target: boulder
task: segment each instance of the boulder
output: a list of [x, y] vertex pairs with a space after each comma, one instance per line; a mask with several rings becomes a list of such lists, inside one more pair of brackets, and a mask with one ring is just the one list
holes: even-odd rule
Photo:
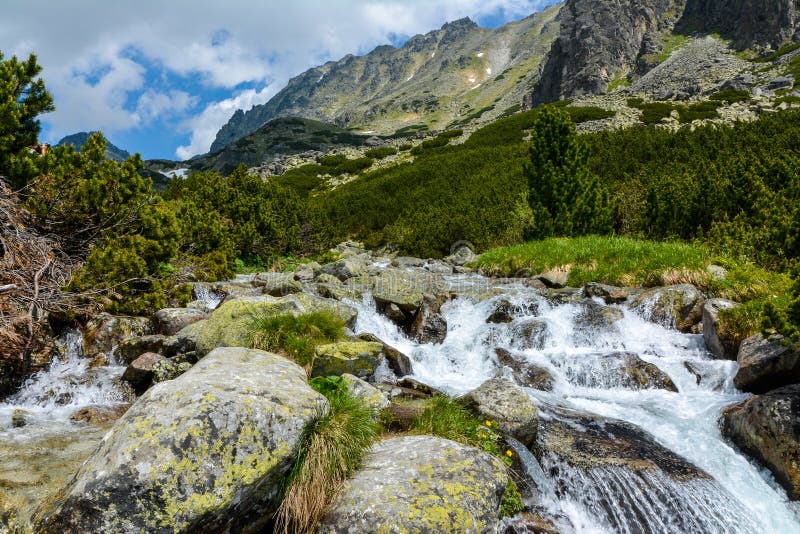
[[396, 324], [401, 326], [407, 323], [408, 319], [407, 315], [394, 303], [390, 303], [382, 307], [382, 314]]
[[373, 376], [375, 371], [384, 360], [383, 344], [363, 341], [345, 341], [336, 343], [316, 346], [311, 376], [323, 376], [352, 374], [360, 378], [368, 378]]
[[13, 410], [11, 420], [11, 424], [12, 428], [21, 428], [26, 426], [28, 422], [27, 420], [29, 415], [27, 411], [18, 408]]
[[69, 418], [75, 422], [81, 422], [98, 427], [106, 427], [110, 426], [121, 417], [123, 416], [130, 406], [129, 404], [120, 404], [112, 406], [94, 405], [86, 406], [75, 411]]
[[761, 334], [757, 334], [742, 341], [737, 358], [739, 368], [734, 378], [734, 385], [741, 390], [754, 393], [762, 393], [775, 388], [800, 382], [800, 352], [796, 347], [784, 344], [782, 336], [775, 335], [767, 339]]
[[688, 332], [696, 324], [702, 320], [702, 307], [705, 301], [703, 294], [693, 286], [688, 284], [668, 286], [649, 289], [636, 296], [631, 303], [631, 307], [645, 319], [649, 321], [658, 323], [668, 327], [672, 327], [683, 332]]
[[186, 361], [178, 361], [171, 359], [163, 359], [153, 364], [153, 384], [174, 379], [191, 369], [192, 364]]
[[440, 313], [441, 302], [432, 297], [426, 295], [423, 299], [423, 302], [407, 329], [407, 332], [411, 338], [421, 343], [442, 343], [446, 338], [448, 326], [446, 321]]
[[291, 468], [306, 425], [327, 411], [327, 400], [308, 386], [302, 368], [274, 354], [241, 348], [217, 348], [178, 379], [161, 383], [148, 390], [113, 427], [66, 487], [37, 511], [34, 531], [44, 533], [87, 532], [260, 532], [279, 503], [281, 483]]
[[319, 311], [327, 311], [339, 317], [352, 327], [358, 314], [355, 309], [343, 303], [307, 294], [296, 294], [283, 297], [260, 296], [256, 297], [240, 297], [223, 303], [205, 320], [189, 325], [177, 334], [177, 341], [187, 350], [195, 350], [199, 358], [218, 347], [249, 346], [250, 324], [254, 316], [290, 314], [297, 315]]
[[390, 368], [397, 376], [402, 377], [412, 374], [412, 364], [410, 358], [393, 347], [387, 344], [374, 335], [369, 333], [363, 333], [356, 336], [359, 340], [379, 343], [382, 345], [384, 354]]
[[125, 339], [119, 343], [115, 352], [116, 358], [125, 363], [131, 363], [141, 355], [148, 352], [160, 353], [167, 338], [162, 335], [156, 334], [152, 335], [131, 337]]
[[339, 244], [334, 247], [333, 251], [338, 254], [343, 258], [365, 254], [366, 250], [363, 244], [358, 242], [351, 241], [347, 241]]
[[514, 318], [514, 306], [506, 299], [501, 299], [494, 307], [493, 311], [486, 320], [487, 323], [492, 323], [496, 324], [509, 323], [513, 322]]
[[83, 333], [85, 356], [92, 357], [100, 353], [110, 354], [113, 348], [126, 338], [134, 336], [142, 336], [154, 333], [153, 323], [146, 317], [120, 317], [102, 313], [87, 323]]
[[743, 402], [727, 407], [722, 414], [722, 430], [724, 435], [730, 439], [742, 450], [768, 467], [778, 482], [785, 488], [791, 500], [800, 500], [800, 385], [792, 385], [753, 396]]
[[606, 354], [593, 354], [581, 355], [554, 361], [554, 365], [562, 368], [565, 376], [569, 382], [583, 387], [604, 389], [615, 388], [621, 388], [637, 390], [648, 389], [663, 389], [669, 391], [678, 392], [677, 388], [669, 376], [653, 364], [645, 361], [635, 354], [623, 352], [615, 352]]
[[550, 269], [534, 277], [536, 279], [542, 282], [547, 287], [557, 289], [563, 288], [567, 286], [568, 282], [569, 271], [565, 269]]
[[413, 257], [399, 257], [392, 259], [391, 266], [403, 269], [410, 268], [419, 268], [423, 267], [426, 263], [426, 261], [422, 259]]
[[324, 284], [336, 286], [342, 286], [342, 282], [336, 277], [330, 274], [324, 273], [320, 273], [315, 277], [314, 281], [319, 284]]
[[264, 294], [276, 297], [280, 297], [295, 293], [302, 293], [302, 287], [300, 283], [295, 280], [294, 273], [258, 273], [253, 279], [253, 286], [262, 288]]
[[766, 91], [777, 91], [787, 89], [791, 89], [794, 85], [795, 82], [793, 76], [787, 76], [783, 77], [779, 77], [775, 78], [767, 83], [765, 87]]
[[174, 335], [188, 325], [207, 318], [207, 313], [202, 310], [194, 308], [166, 308], [156, 312], [154, 317], [158, 329], [161, 334], [168, 336]]
[[591, 334], [595, 334], [599, 331], [605, 331], [611, 329], [616, 321], [624, 319], [624, 313], [620, 309], [602, 305], [591, 299], [587, 299], [580, 304], [580, 309], [575, 318], [575, 324], [577, 329], [587, 331]]
[[738, 350], [738, 346], [735, 337], [721, 327], [719, 316], [720, 310], [730, 309], [739, 305], [737, 303], [724, 299], [710, 299], [705, 302], [702, 309], [702, 314], [703, 336], [708, 351], [717, 359], [736, 359]]
[[583, 287], [583, 292], [584, 296], [590, 298], [600, 298], [607, 304], [619, 304], [625, 302], [631, 294], [628, 289], [592, 282]]
[[367, 273], [371, 267], [373, 262], [371, 257], [367, 254], [361, 254], [353, 255], [329, 264], [323, 265], [320, 269], [320, 273], [331, 275], [342, 281]]
[[475, 261], [479, 258], [468, 245], [464, 244], [456, 247], [452, 250], [450, 255], [444, 258], [444, 261], [454, 266], [462, 266]]
[[522, 350], [535, 349], [540, 350], [544, 347], [549, 335], [547, 322], [543, 319], [535, 318], [516, 321], [511, 327], [512, 343], [512, 347]]
[[352, 534], [426, 532], [493, 532], [497, 525], [501, 501], [508, 481], [506, 471], [501, 462], [483, 451], [448, 440], [430, 436], [408, 436], [385, 440], [374, 445], [360, 470], [348, 480], [338, 494], [320, 525], [318, 533]]
[[521, 357], [517, 358], [509, 351], [498, 347], [495, 352], [500, 366], [510, 368], [514, 379], [521, 386], [544, 391], [552, 391], [555, 380], [551, 373], [546, 369], [526, 361]]
[[166, 359], [162, 356], [151, 352], [147, 352], [138, 357], [128, 365], [123, 374], [122, 378], [133, 386], [137, 394], [141, 394], [149, 388], [153, 380], [154, 374], [154, 366], [159, 362]]
[[538, 412], [533, 402], [524, 390], [512, 382], [501, 378], [494, 378], [485, 382], [480, 386], [466, 395], [464, 399], [474, 411], [491, 422], [496, 422], [501, 430], [529, 447], [535, 443], [538, 423]]
[[365, 403], [377, 412], [389, 405], [389, 398], [385, 393], [371, 385], [365, 381], [351, 374], [342, 374], [342, 378], [347, 385], [348, 392], [354, 397], [362, 399]]
[[422, 273], [410, 272], [395, 270], [387, 270], [372, 279], [372, 296], [380, 307], [394, 304], [403, 311], [407, 313], [415, 313], [422, 305], [424, 296], [430, 284], [429, 275]]

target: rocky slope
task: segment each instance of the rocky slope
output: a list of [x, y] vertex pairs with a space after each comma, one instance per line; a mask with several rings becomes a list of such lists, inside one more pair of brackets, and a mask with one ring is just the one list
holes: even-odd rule
[[[91, 134], [96, 132], [80, 132], [64, 137], [58, 142], [56, 146], [69, 145], [74, 145], [79, 152], [80, 150], [86, 142]], [[124, 150], [117, 147], [109, 142], [106, 148], [106, 158], [118, 161], [123, 161], [129, 158], [131, 154]]]
[[729, 40], [734, 48], [759, 50], [775, 48], [796, 37], [800, 28], [800, 3], [796, 0], [774, 0], [757, 2], [753, 0], [634, 0], [630, 2], [608, 2], [600, 0], [567, 0], [562, 10], [560, 33], [549, 54], [532, 97], [533, 104], [538, 104], [588, 94], [601, 94], [617, 82], [641, 76], [665, 59], [691, 35], [716, 33]]
[[400, 48], [381, 46], [364, 56], [348, 56], [308, 70], [291, 80], [287, 86], [267, 103], [245, 112], [239, 109], [221, 130], [211, 148], [211, 153], [254, 131], [274, 117], [299, 116], [345, 126], [354, 126], [381, 134], [391, 134], [402, 128], [413, 130], [440, 128], [471, 115], [498, 113], [520, 101], [536, 77], [539, 63], [548, 50], [558, 30], [557, 15], [561, 6], [555, 6], [520, 21], [510, 23], [494, 30], [479, 28], [472, 20], [464, 19], [446, 24], [439, 30], [412, 37]]

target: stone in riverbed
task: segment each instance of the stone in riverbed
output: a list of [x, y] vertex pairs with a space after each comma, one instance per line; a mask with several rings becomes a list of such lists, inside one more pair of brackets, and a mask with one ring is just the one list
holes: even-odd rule
[[290, 469], [306, 425], [328, 409], [327, 401], [307, 385], [303, 368], [274, 354], [241, 348], [220, 348], [209, 354], [180, 378], [155, 385], [117, 422], [64, 490], [36, 513], [35, 531], [43, 533], [82, 532], [154, 532], [168, 529], [175, 532], [256, 532], [263, 528], [279, 502], [281, 482]]
[[424, 296], [422, 304], [414, 316], [406, 331], [411, 338], [421, 343], [428, 343], [439, 344], [445, 341], [447, 333], [447, 322], [440, 313], [441, 306], [442, 302], [431, 296]]
[[102, 427], [110, 426], [124, 414], [130, 406], [129, 404], [120, 404], [111, 406], [95, 405], [86, 406], [75, 411], [70, 417], [71, 420], [77, 422], [83, 422], [93, 426]]
[[672, 327], [683, 332], [688, 332], [696, 324], [702, 320], [702, 307], [705, 301], [703, 294], [694, 286], [686, 284], [652, 288], [641, 293], [632, 300], [631, 307], [649, 321]]
[[294, 273], [258, 273], [253, 280], [253, 285], [257, 287], [261, 287], [265, 294], [276, 297], [280, 297], [295, 293], [302, 293], [302, 287], [300, 283], [295, 280]]
[[131, 317], [113, 316], [106, 313], [102, 313], [87, 323], [83, 333], [85, 356], [92, 357], [100, 353], [109, 354], [115, 346], [119, 344], [123, 339], [134, 336], [143, 336], [155, 333], [153, 325], [149, 318], [141, 317]]
[[772, 336], [767, 340], [759, 333], [744, 340], [741, 344], [737, 358], [739, 368], [734, 378], [734, 385], [745, 392], [762, 393], [775, 388], [800, 382], [800, 352], [796, 347], [784, 345], [782, 336]]
[[514, 323], [511, 327], [512, 347], [522, 350], [535, 349], [540, 350], [544, 347], [548, 339], [549, 335], [548, 323], [544, 319], [536, 318], [524, 319]]
[[363, 341], [373, 342], [381, 344], [389, 366], [392, 371], [399, 377], [403, 377], [412, 374], [412, 364], [410, 358], [393, 347], [384, 342], [376, 336], [370, 333], [363, 333], [358, 335], [356, 339]]
[[707, 348], [716, 359], [736, 359], [738, 347], [734, 338], [721, 327], [719, 312], [726, 309], [730, 309], [739, 305], [732, 301], [724, 299], [709, 299], [704, 304], [702, 310], [703, 337]]
[[475, 412], [488, 420], [496, 422], [501, 430], [510, 435], [529, 447], [536, 441], [538, 418], [538, 412], [532, 400], [524, 390], [512, 382], [501, 378], [495, 378], [487, 381], [477, 388], [464, 396], [464, 399]]
[[546, 369], [531, 363], [524, 360], [524, 357], [517, 358], [508, 350], [501, 348], [496, 348], [495, 353], [497, 357], [499, 365], [507, 367], [511, 370], [514, 379], [519, 385], [543, 391], [552, 391], [555, 380], [551, 373]]
[[375, 444], [361, 468], [343, 486], [323, 519], [318, 533], [352, 534], [424, 532], [492, 532], [498, 524], [499, 508], [508, 480], [505, 468], [499, 460], [480, 450], [437, 437], [427, 436], [407, 436], [386, 440]]
[[741, 449], [767, 466], [787, 492], [790, 498], [796, 501], [800, 499], [800, 385], [792, 385], [753, 396], [743, 402], [727, 407], [722, 414], [722, 432]]
[[123, 373], [122, 378], [133, 386], [137, 394], [142, 394], [152, 383], [154, 376], [154, 369], [157, 363], [166, 359], [157, 353], [148, 352], [141, 355], [129, 364]]
[[115, 356], [121, 361], [129, 364], [145, 353], [151, 352], [154, 353], [160, 353], [163, 346], [167, 338], [162, 335], [157, 334], [153, 335], [129, 337], [120, 342], [115, 352]]
[[207, 313], [201, 309], [191, 308], [165, 308], [156, 312], [154, 316], [156, 323], [161, 334], [168, 336], [174, 335], [182, 329], [190, 324], [207, 318]]

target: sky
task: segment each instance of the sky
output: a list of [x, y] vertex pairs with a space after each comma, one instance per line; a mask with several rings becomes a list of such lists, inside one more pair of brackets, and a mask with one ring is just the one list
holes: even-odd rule
[[552, 0], [127, 0], [0, 0], [4, 12], [0, 20], [0, 50], [6, 58], [36, 53], [43, 68], [42, 76], [55, 101], [56, 111], [42, 116], [42, 140], [53, 143], [74, 132], [101, 130], [118, 148], [141, 153], [144, 158], [186, 159], [207, 151], [217, 132], [236, 110], [264, 103], [285, 86], [289, 79], [312, 67], [348, 54], [363, 54], [382, 44], [400, 45], [411, 36], [437, 29], [444, 23], [468, 16], [484, 27], [495, 27], [524, 17], [556, 2]]

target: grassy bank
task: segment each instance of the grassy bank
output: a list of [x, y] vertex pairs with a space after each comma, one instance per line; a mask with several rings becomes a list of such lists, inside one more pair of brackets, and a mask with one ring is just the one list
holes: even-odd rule
[[[704, 245], [673, 242], [659, 242], [612, 236], [586, 236], [577, 238], [553, 238], [490, 250], [482, 255], [473, 265], [485, 273], [497, 276], [524, 276], [554, 269], [564, 269], [569, 272], [568, 281], [570, 286], [579, 287], [591, 282], [630, 287], [692, 283], [712, 297], [726, 298], [745, 304], [741, 307], [724, 312], [725, 326], [742, 338], [759, 331], [764, 304], [769, 301], [779, 310], [789, 305], [792, 282], [788, 275], [762, 269], [752, 264], [717, 255]], [[723, 279], [715, 278], [709, 271], [709, 265], [719, 265], [728, 272]]]

